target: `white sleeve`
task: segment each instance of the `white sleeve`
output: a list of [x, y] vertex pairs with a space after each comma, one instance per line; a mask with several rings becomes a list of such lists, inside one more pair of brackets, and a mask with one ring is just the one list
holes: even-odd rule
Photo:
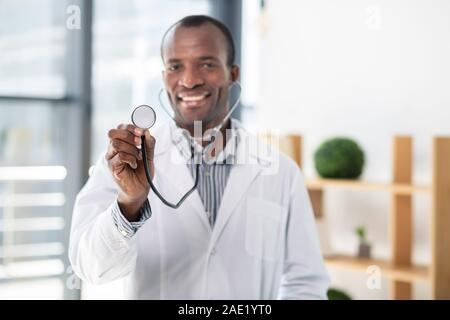
[[76, 198], [72, 219], [69, 249], [69, 259], [75, 273], [84, 281], [94, 284], [102, 284], [128, 275], [135, 267], [137, 255], [137, 246], [136, 237], [125, 237], [118, 229], [114, 221], [112, 213], [116, 204], [116, 200], [118, 193], [118, 188], [106, 163], [106, 159], [102, 156], [96, 164], [91, 176]]
[[319, 243], [315, 220], [309, 197], [303, 176], [299, 169], [296, 166], [296, 172], [291, 189], [289, 210], [287, 222], [285, 248], [284, 267], [282, 281], [279, 293], [279, 299], [327, 299], [327, 292], [329, 285], [329, 277], [325, 267]]

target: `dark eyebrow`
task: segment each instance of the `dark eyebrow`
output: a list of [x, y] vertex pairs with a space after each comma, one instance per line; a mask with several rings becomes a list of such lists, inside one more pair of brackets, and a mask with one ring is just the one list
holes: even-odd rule
[[201, 61], [210, 60], [219, 61], [219, 59], [213, 56], [202, 56], [204, 57], [200, 57], [199, 60]]
[[182, 61], [179, 59], [173, 58], [171, 59], [170, 59], [166, 62], [169, 63], [178, 63]]
[[[220, 61], [219, 59], [213, 56], [203, 56], [198, 59], [201, 61], [208, 61], [206, 60]], [[183, 60], [175, 58], [170, 58], [166, 63], [170, 64], [175, 63], [179, 63]]]

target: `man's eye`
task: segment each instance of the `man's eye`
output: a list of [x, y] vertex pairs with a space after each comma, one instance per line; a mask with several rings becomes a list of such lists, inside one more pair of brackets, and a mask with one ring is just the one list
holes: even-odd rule
[[167, 69], [169, 71], [173, 71], [171, 72], [178, 70], [179, 68], [179, 66], [177, 65], [170, 65], [172, 66], [168, 66]]
[[214, 66], [214, 64], [210, 63], [204, 63], [202, 66], [205, 68], [210, 69], [208, 68], [213, 68]]

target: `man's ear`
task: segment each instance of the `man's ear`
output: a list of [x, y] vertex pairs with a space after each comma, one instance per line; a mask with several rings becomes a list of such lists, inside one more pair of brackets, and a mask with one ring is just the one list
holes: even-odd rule
[[233, 64], [231, 67], [230, 73], [231, 77], [230, 77], [232, 82], [238, 81], [240, 73], [240, 68], [237, 64]]

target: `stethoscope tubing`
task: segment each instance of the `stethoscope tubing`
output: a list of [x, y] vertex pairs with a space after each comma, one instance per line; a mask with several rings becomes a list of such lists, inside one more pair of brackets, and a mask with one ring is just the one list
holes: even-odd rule
[[141, 147], [143, 159], [145, 173], [146, 177], [151, 189], [155, 194], [165, 205], [170, 207], [174, 209], [178, 209], [181, 205], [187, 198], [196, 188], [198, 184], [199, 170], [200, 164], [196, 163], [196, 175], [194, 184], [192, 188], [188, 191], [186, 193], [176, 204], [171, 203], [164, 198], [153, 184], [148, 164], [147, 157], [147, 153], [145, 140], [145, 136], [143, 134], [141, 137]]

